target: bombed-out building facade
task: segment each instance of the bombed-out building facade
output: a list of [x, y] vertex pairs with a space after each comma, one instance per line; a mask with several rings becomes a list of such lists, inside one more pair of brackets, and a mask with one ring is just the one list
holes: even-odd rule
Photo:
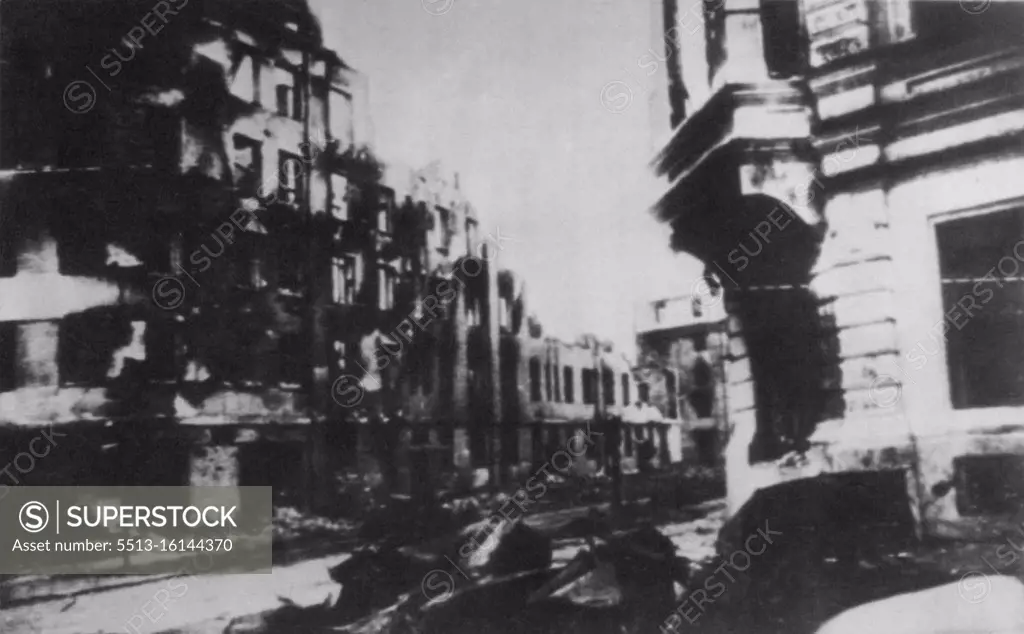
[[[527, 314], [523, 281], [500, 265], [500, 253], [515, 243], [499, 229], [484, 231], [455, 174], [437, 162], [416, 169], [379, 160], [373, 148], [367, 79], [324, 46], [318, 24], [303, 0], [177, 0], [146, 5], [125, 0], [4, 2], [0, 7], [0, 423], [0, 461], [11, 484], [272, 485], [279, 498], [300, 495], [315, 503], [342, 479], [377, 473], [401, 490], [436, 481], [436, 474], [460, 472], [475, 484], [530, 469], [597, 415], [614, 415], [638, 390], [628, 358], [593, 336], [568, 345], [546, 337]], [[54, 440], [44, 456], [27, 453], [41, 434]]]
[[729, 348], [725, 361], [728, 442], [726, 456], [730, 508], [736, 512], [756, 491], [820, 476], [869, 477], [905, 499], [919, 532], [950, 538], [984, 539], [1007, 529], [1020, 506], [1020, 457], [1023, 450], [1021, 357], [1014, 345], [1023, 327], [1019, 303], [1022, 184], [1022, 55], [1019, 31], [1024, 5], [1014, 2], [770, 0], [657, 0], [656, 48], [669, 62], [661, 101], [667, 137], [654, 166], [671, 183], [654, 211], [673, 228], [672, 246], [705, 262], [707, 295], [723, 294]]
[[[316, 463], [310, 432], [331, 413], [332, 356], [339, 331], [349, 340], [368, 318], [356, 310], [339, 326], [340, 298], [378, 308], [373, 298], [387, 274], [355, 275], [340, 269], [349, 254], [377, 266], [378, 216], [395, 208], [369, 147], [365, 79], [323, 47], [317, 24], [302, 2], [193, 2], [143, 4], [132, 2], [11, 2], [3, 5], [1, 130], [5, 141], [0, 162], [1, 358], [0, 415], [7, 435], [2, 449], [13, 457], [36, 429], [73, 423], [55, 458], [24, 476], [26, 482], [206, 484], [292, 480], [310, 472], [295, 465]], [[269, 459], [264, 443], [274, 443], [275, 459]], [[340, 279], [354, 284], [343, 290], [332, 283]]]
[[677, 427], [682, 450], [688, 460], [708, 466], [719, 465], [722, 448], [727, 437], [726, 414], [725, 361], [728, 350], [728, 337], [726, 333], [726, 314], [721, 294], [712, 295], [698, 284], [696, 289], [706, 292], [645, 302], [636, 306], [635, 321], [638, 351], [636, 373], [645, 392], [642, 396], [661, 411], [667, 424]]

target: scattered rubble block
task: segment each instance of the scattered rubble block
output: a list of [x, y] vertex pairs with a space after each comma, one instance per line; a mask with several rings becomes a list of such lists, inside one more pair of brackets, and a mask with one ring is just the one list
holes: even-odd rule
[[301, 512], [293, 507], [276, 507], [273, 514], [274, 536], [276, 540], [289, 541], [309, 537], [321, 536], [325, 534], [346, 535], [353, 534], [358, 526], [355, 522], [343, 519], [332, 519]]
[[672, 610], [674, 599], [674, 582], [688, 578], [689, 562], [677, 556], [675, 546], [654, 527], [649, 525], [624, 533], [603, 532], [589, 537], [590, 546], [582, 550], [566, 565], [548, 573], [510, 575], [457, 589], [446, 601], [433, 603], [424, 612], [417, 631], [428, 633], [513, 632], [651, 632], [662, 615]]

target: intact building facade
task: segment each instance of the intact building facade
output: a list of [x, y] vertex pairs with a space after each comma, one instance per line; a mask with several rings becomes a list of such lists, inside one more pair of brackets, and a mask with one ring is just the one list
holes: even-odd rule
[[1023, 64], [1019, 32], [1024, 5], [1014, 2], [828, 1], [718, 0], [686, 4], [685, 0], [658, 0], [653, 13], [663, 17], [658, 44], [671, 56], [667, 75], [672, 131], [654, 166], [670, 183], [655, 212], [673, 228], [672, 246], [706, 262], [706, 286], [723, 289], [730, 348], [726, 363], [729, 442], [726, 451], [730, 507], [735, 511], [758, 490], [825, 474], [886, 473], [901, 478], [920, 531], [947, 538], [985, 539], [1009, 529], [1020, 504], [1020, 455], [1024, 449], [1024, 384], [1015, 342], [1024, 328], [1019, 309], [1021, 210], [1024, 206], [1021, 95]]

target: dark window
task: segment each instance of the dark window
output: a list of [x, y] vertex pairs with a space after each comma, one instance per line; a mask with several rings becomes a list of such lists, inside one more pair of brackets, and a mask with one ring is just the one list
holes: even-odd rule
[[1021, 239], [1024, 235], [1024, 213], [1018, 209], [962, 218], [940, 223], [936, 226], [943, 305], [946, 323], [940, 322], [918, 342], [908, 355], [910, 362], [935, 354], [943, 343], [942, 328], [949, 326], [945, 336], [953, 408], [959, 409], [1024, 404], [1024, 367], [1015, 354], [1008, 353], [1024, 346], [1024, 278], [1020, 269], [1021, 263], [1016, 254], [1024, 255]]
[[280, 198], [282, 202], [293, 204], [302, 204], [305, 195], [304, 180], [305, 173], [302, 161], [298, 156], [281, 152], [279, 166]]
[[419, 393], [423, 383], [423, 350], [419, 349], [410, 359], [410, 363], [407, 371], [407, 375], [409, 383], [409, 391], [415, 394]]
[[425, 358], [422, 365], [423, 370], [422, 377], [422, 386], [425, 394], [432, 394], [434, 390], [435, 382], [434, 374], [435, 364], [437, 358], [436, 343], [435, 338], [427, 337], [424, 344], [425, 351], [424, 356]]
[[96, 222], [96, 217], [87, 209], [75, 214], [63, 214], [61, 221], [54, 229], [57, 244], [58, 266], [61, 275], [100, 277], [104, 276], [106, 272], [107, 249], [103, 234]]
[[92, 311], [65, 316], [59, 324], [58, 345], [58, 368], [60, 384], [65, 386], [74, 385], [101, 385], [108, 381], [108, 372], [113, 369], [113, 359], [115, 351], [131, 342], [132, 328], [130, 324], [118, 318], [114, 313], [107, 311]]
[[564, 396], [561, 389], [561, 378], [557, 366], [553, 365], [552, 370], [554, 385], [554, 400], [557, 402], [564, 400]]
[[378, 210], [377, 219], [377, 230], [381, 233], [388, 234], [392, 232], [392, 219], [395, 205], [394, 194], [392, 190], [384, 190], [381, 196], [380, 206]]
[[694, 350], [697, 352], [703, 352], [707, 350], [707, 335], [697, 335], [693, 340]]
[[440, 238], [441, 245], [437, 247], [438, 252], [443, 255], [447, 255], [449, 251], [451, 240], [451, 232], [450, 219], [451, 215], [448, 209], [441, 208], [437, 208], [439, 225], [436, 229]]
[[18, 328], [15, 322], [0, 322], [0, 391], [8, 391], [16, 388], [17, 374], [16, 358], [17, 354], [17, 336]]
[[564, 402], [570, 404], [574, 403], [574, 375], [572, 367], [567, 366], [563, 368], [564, 398]]
[[552, 389], [553, 388], [552, 373], [552, 366], [550, 361], [546, 361], [544, 366], [545, 392], [547, 401], [552, 402], [554, 401]]
[[109, 118], [97, 125], [96, 120], [90, 121], [86, 118], [72, 114], [71, 117], [64, 116], [64, 120], [57, 126], [61, 132], [57, 140], [57, 166], [63, 168], [99, 166], [105, 160], [104, 145], [105, 135], [109, 134], [110, 122]]
[[530, 358], [529, 363], [530, 400], [534, 402], [538, 402], [542, 400], [541, 389], [541, 366], [539, 358]]
[[802, 52], [804, 47], [801, 37], [801, 29], [799, 3], [792, 0], [762, 0], [761, 7], [762, 25], [765, 60], [770, 76], [774, 78], [786, 78], [798, 75], [802, 72], [803, 62]]
[[622, 402], [624, 406], [630, 405], [630, 384], [629, 375], [624, 373], [621, 377], [622, 398]]
[[430, 394], [433, 390], [433, 374], [434, 352], [433, 337], [426, 337], [414, 341], [410, 353], [410, 362], [408, 372], [410, 390], [417, 393], [421, 389], [424, 394]]
[[666, 371], [665, 376], [667, 407], [667, 418], [677, 418], [678, 414], [677, 387], [675, 374], [670, 371]]
[[262, 143], [241, 135], [234, 135], [234, 159], [233, 163], [236, 187], [239, 194], [245, 197], [255, 197], [259, 193], [262, 176]]
[[1024, 501], [1024, 458], [1018, 455], [1004, 454], [1003, 455], [961, 456], [954, 459], [957, 510], [962, 516], [1001, 515], [1011, 515], [1017, 512]]
[[147, 325], [144, 337], [146, 350], [146, 366], [150, 377], [159, 381], [172, 381], [178, 379], [178, 373], [176, 361], [176, 342], [175, 327], [173, 322], [162, 320], [150, 320]]
[[309, 358], [304, 333], [283, 333], [278, 341], [279, 383], [302, 386], [306, 381], [308, 364], [304, 361]]
[[308, 251], [301, 236], [294, 233], [283, 233], [275, 241], [276, 251], [276, 265], [278, 281], [278, 287], [296, 293], [304, 292], [306, 261]]
[[330, 179], [331, 189], [331, 214], [335, 219], [343, 221], [349, 220], [349, 202], [348, 181], [344, 176], [336, 174], [332, 174]]
[[649, 393], [649, 384], [645, 383], [639, 383], [638, 386], [638, 400], [644, 403], [648, 403], [650, 394]]
[[298, 120], [302, 120], [303, 108], [302, 92], [297, 81], [297, 74], [294, 69], [278, 67], [277, 71], [278, 77], [278, 83], [276, 87], [276, 103], [278, 115]]
[[332, 289], [333, 301], [338, 304], [354, 304], [356, 287], [356, 259], [352, 256], [333, 257], [332, 272]]
[[[586, 434], [586, 428], [581, 428], [580, 430], [583, 436], [581, 440], [585, 443], [586, 451], [586, 457], [589, 459], [600, 461], [603, 453], [602, 446], [606, 442], [599, 437], [593, 438], [588, 438]], [[580, 441], [574, 441], [577, 447]]]
[[584, 404], [592, 404], [596, 403], [596, 389], [597, 385], [596, 380], [596, 372], [591, 368], [586, 368], [582, 370], [582, 379], [583, 401]]
[[714, 401], [714, 385], [712, 368], [706, 360], [698, 358], [693, 368], [693, 389], [688, 399], [698, 418], [707, 418], [712, 416]]
[[15, 224], [9, 209], [5, 210], [0, 209], [0, 277], [10, 277], [16, 275], [17, 271], [17, 245]]
[[615, 405], [615, 388], [614, 375], [609, 369], [604, 369], [602, 372], [602, 388], [604, 399], [606, 405]]

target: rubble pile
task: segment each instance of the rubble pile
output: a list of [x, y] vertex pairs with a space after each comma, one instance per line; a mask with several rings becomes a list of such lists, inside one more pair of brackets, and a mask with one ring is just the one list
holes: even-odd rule
[[356, 523], [342, 519], [331, 519], [302, 512], [295, 508], [286, 506], [284, 507], [275, 507], [273, 515], [273, 527], [275, 540], [287, 541], [330, 534], [334, 535], [352, 533], [356, 527]]

